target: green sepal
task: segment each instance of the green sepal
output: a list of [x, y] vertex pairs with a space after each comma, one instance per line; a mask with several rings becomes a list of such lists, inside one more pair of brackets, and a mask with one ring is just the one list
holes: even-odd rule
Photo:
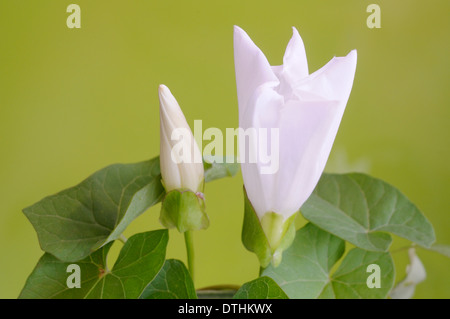
[[262, 220], [259, 219], [250, 201], [244, 188], [245, 207], [244, 210], [244, 219], [242, 233], [242, 241], [246, 249], [256, 254], [262, 268], [266, 268], [271, 263], [275, 268], [279, 265], [282, 259], [282, 254], [293, 242], [295, 235], [295, 226], [294, 222], [297, 212], [285, 220], [282, 215], [273, 212], [267, 213], [263, 216]]
[[172, 190], [166, 194], [162, 202], [160, 217], [160, 221], [163, 226], [167, 228], [176, 228], [181, 233], [187, 231], [205, 229], [209, 226], [209, 220], [206, 212], [203, 194], [194, 192], [187, 189], [181, 189], [177, 190]]

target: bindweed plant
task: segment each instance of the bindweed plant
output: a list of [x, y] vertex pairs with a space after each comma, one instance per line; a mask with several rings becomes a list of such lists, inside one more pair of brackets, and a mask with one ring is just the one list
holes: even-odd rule
[[[316, 72], [309, 74], [304, 45], [295, 27], [281, 66], [271, 66], [262, 52], [242, 29], [234, 27], [234, 48], [239, 116], [239, 158], [203, 158], [178, 102], [166, 86], [159, 86], [160, 114], [160, 157], [132, 164], [115, 164], [99, 170], [76, 186], [47, 197], [23, 210], [35, 229], [44, 254], [29, 277], [19, 298], [132, 298], [137, 299], [180, 298], [184, 299], [209, 298], [265, 299], [270, 298], [407, 298], [413, 297], [415, 286], [426, 278], [426, 270], [415, 252], [415, 246], [449, 255], [448, 246], [436, 246], [433, 227], [420, 210], [395, 187], [379, 179], [360, 173], [338, 174], [323, 173], [352, 88], [357, 62], [356, 49], [345, 57], [335, 58]], [[260, 264], [260, 276], [235, 289], [198, 290], [194, 285], [193, 278], [195, 273], [194, 244], [195, 231], [208, 228], [210, 222], [206, 211], [207, 183], [213, 180], [236, 175], [241, 167], [244, 186], [242, 241], [244, 246], [256, 255]], [[393, 234], [411, 241], [409, 252], [411, 262], [406, 277], [394, 289], [395, 275], [394, 264], [390, 250]], [[136, 234], [126, 240], [122, 234], [130, 223], [149, 208], [161, 202], [160, 221], [163, 228]], [[166, 258], [169, 228], [175, 228], [186, 237], [187, 266], [180, 260]], [[125, 243], [112, 269], [107, 268], [106, 261], [110, 248], [117, 239]], [[309, 223], [296, 231], [294, 218], [300, 213]], [[346, 242], [353, 247], [346, 251]], [[268, 160], [267, 153], [276, 154]]]

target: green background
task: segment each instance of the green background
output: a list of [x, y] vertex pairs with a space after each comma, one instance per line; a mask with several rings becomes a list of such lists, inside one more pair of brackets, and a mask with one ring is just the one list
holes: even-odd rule
[[[163, 82], [173, 91], [191, 125], [195, 119], [203, 119], [203, 129], [210, 127], [226, 128], [239, 126], [233, 59], [233, 24], [242, 27], [263, 51], [272, 65], [280, 65], [293, 25], [297, 27], [304, 41], [311, 73], [336, 56], [346, 55], [353, 48], [358, 49], [358, 64], [353, 89], [327, 168], [329, 172], [364, 171], [395, 185], [419, 206], [435, 227], [438, 242], [450, 244], [448, 200], [450, 187], [449, 150], [449, 19], [450, 2], [446, 0], [334, 1], [123, 1], [75, 1], [81, 8], [81, 29], [68, 29], [66, 7], [73, 2], [52, 0], [28, 1], [1, 0], [0, 9], [0, 298], [16, 298], [41, 254], [36, 234], [21, 210], [44, 197], [76, 184], [98, 169], [116, 162], [131, 163], [154, 157], [159, 153], [159, 118], [157, 86]], [[220, 284], [241, 284], [258, 276], [257, 258], [245, 250], [240, 240], [243, 212], [242, 178], [240, 174], [235, 178], [207, 183], [206, 198], [211, 227], [195, 234], [197, 266], [196, 287]], [[450, 260], [432, 252], [417, 250], [428, 272], [428, 279], [418, 286], [415, 298], [450, 298]], [[124, 235], [158, 228], [159, 204], [133, 222]], [[168, 256], [185, 260], [183, 237], [171, 230]], [[368, 29], [366, 6], [375, 2], [381, 6], [381, 29]], [[403, 276], [407, 260], [406, 250], [394, 254], [398, 270], [397, 282]], [[395, 239], [393, 249], [404, 246], [406, 241]], [[118, 242], [113, 247], [112, 262], [120, 246]], [[299, 217], [298, 226], [305, 222]]]

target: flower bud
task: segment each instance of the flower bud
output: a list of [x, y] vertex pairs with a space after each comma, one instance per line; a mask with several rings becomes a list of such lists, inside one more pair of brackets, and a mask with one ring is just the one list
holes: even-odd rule
[[164, 186], [167, 192], [176, 189], [188, 189], [195, 192], [203, 191], [204, 170], [201, 153], [183, 113], [178, 103], [168, 88], [164, 85], [159, 85], [160, 112], [160, 165]]
[[160, 165], [162, 180], [166, 193], [161, 205], [160, 221], [164, 227], [169, 228], [175, 227], [181, 232], [208, 228], [209, 220], [206, 214], [203, 192], [204, 178], [204, 170], [201, 153], [178, 103], [168, 88], [161, 84], [159, 88], [160, 110]]

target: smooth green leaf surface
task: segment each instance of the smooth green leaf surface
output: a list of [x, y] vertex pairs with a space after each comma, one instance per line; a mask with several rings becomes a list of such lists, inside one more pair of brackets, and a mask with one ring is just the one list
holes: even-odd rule
[[[284, 252], [281, 264], [275, 268], [270, 266], [262, 272], [262, 276], [270, 276], [290, 298], [385, 298], [392, 287], [394, 282], [394, 267], [392, 259], [389, 253], [381, 252], [373, 252], [355, 248], [349, 251], [336, 271], [331, 275], [332, 268], [345, 252], [345, 241], [309, 223], [301, 229], [297, 231], [295, 239], [291, 247]], [[366, 283], [371, 273], [367, 271], [367, 267], [372, 264], [377, 264], [380, 268], [380, 288], [369, 288]]]
[[45, 253], [29, 277], [19, 297], [27, 299], [34, 298], [44, 299], [51, 298], [59, 299], [66, 298], [97, 298], [102, 299], [115, 298], [129, 298], [134, 299], [139, 297], [144, 289], [156, 276], [164, 263], [168, 236], [168, 230], [159, 230], [137, 234], [130, 237], [120, 252], [119, 256], [112, 270], [108, 270], [106, 266], [106, 258], [112, 243], [107, 244], [83, 260], [73, 263], [80, 266], [81, 288], [68, 288], [66, 281], [71, 274], [67, 272], [67, 267], [72, 263], [60, 261], [49, 253]]
[[[115, 164], [101, 169], [76, 186], [70, 188], [48, 197], [23, 210], [37, 232], [41, 248], [63, 261], [77, 261], [86, 257], [103, 245], [118, 238], [128, 225], [143, 212], [160, 201], [165, 193], [161, 180], [159, 161], [159, 157], [147, 161], [131, 164]], [[233, 164], [210, 164], [205, 171], [206, 181], [234, 175], [237, 171]]]
[[208, 182], [225, 177], [232, 177], [236, 175], [240, 168], [240, 165], [235, 157], [231, 158], [227, 156], [221, 159], [224, 163], [219, 163], [215, 162], [211, 159], [204, 157], [205, 181]]
[[321, 228], [364, 249], [375, 251], [387, 251], [391, 243], [392, 239], [388, 233], [394, 234], [429, 248], [435, 240], [434, 231], [430, 223], [413, 203], [396, 188], [378, 179], [362, 174], [323, 174], [316, 188], [310, 197], [301, 208], [301, 212], [306, 219]]
[[151, 206], [160, 201], [164, 193], [163, 187], [160, 180], [159, 157], [148, 161], [132, 164], [117, 164], [109, 166], [93, 174], [78, 185], [46, 198], [23, 210], [25, 214], [32, 224], [37, 232], [40, 244], [42, 249], [63, 261], [78, 261], [88, 256], [99, 247], [110, 241], [117, 239], [129, 223]]
[[192, 279], [185, 265], [180, 260], [170, 259], [165, 261], [164, 265], [153, 280], [145, 289], [139, 299], [197, 299], [196, 293]]
[[260, 277], [254, 280], [244, 284], [237, 292], [233, 298], [234, 299], [288, 299], [288, 297], [282, 289], [278, 285], [274, 280], [269, 277]]
[[450, 258], [450, 245], [438, 244], [433, 244], [428, 250], [436, 252], [442, 255]]

